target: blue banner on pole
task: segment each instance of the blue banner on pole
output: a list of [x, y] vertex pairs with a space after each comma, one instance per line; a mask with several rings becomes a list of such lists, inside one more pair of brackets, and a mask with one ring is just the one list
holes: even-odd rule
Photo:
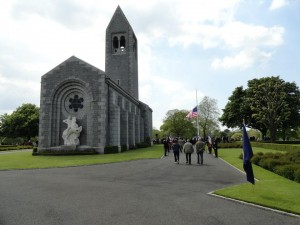
[[249, 138], [244, 124], [243, 123], [243, 128], [242, 126], [243, 132], [243, 167], [247, 177], [247, 181], [253, 184], [255, 184], [254, 175], [252, 167], [251, 159], [253, 155], [253, 153]]

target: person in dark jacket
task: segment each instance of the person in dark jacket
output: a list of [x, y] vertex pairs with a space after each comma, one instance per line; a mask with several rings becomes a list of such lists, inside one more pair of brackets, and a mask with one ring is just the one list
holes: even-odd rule
[[169, 143], [167, 139], [164, 139], [163, 143], [164, 149], [164, 156], [167, 156], [169, 152]]
[[216, 138], [213, 142], [213, 147], [216, 159], [217, 157], [218, 159], [218, 139]]
[[179, 164], [179, 157], [180, 153], [179, 152], [181, 151], [181, 147], [178, 143], [178, 141], [179, 140], [175, 139], [173, 144], [172, 147], [172, 151], [173, 149], [175, 163]]

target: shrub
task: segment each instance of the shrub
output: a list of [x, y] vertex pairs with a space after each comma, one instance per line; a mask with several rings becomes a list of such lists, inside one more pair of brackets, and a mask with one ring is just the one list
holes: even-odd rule
[[273, 171], [279, 175], [291, 180], [294, 180], [294, 169], [293, 165], [284, 165], [276, 167], [275, 171]]
[[242, 142], [238, 141], [237, 142], [225, 143], [221, 143], [219, 144], [219, 148], [242, 148]]
[[32, 153], [33, 157], [34, 156], [38, 155], [37, 148], [38, 147], [34, 147]]
[[300, 150], [299, 152], [295, 151], [297, 152], [290, 152], [285, 155], [287, 157], [285, 157], [287, 161], [292, 162], [297, 164], [298, 163], [299, 165], [300, 161]]
[[243, 159], [243, 153], [240, 153], [239, 158], [239, 159]]
[[5, 151], [16, 150], [29, 149], [33, 149], [33, 146], [24, 146], [8, 145], [1, 145], [0, 147], [0, 151]]
[[252, 163], [256, 165], [259, 165], [259, 161], [261, 160], [261, 156], [259, 155], [254, 155], [251, 160]]
[[119, 151], [118, 146], [106, 146], [104, 149], [104, 154], [109, 154], [118, 153]]
[[296, 171], [295, 169], [294, 176], [294, 180], [299, 183], [300, 183], [300, 166]]
[[266, 143], [260, 142], [251, 142], [252, 147], [259, 147], [269, 149], [282, 151], [291, 152], [300, 152], [300, 147], [299, 145], [283, 144]]
[[45, 149], [41, 150], [37, 153], [33, 153], [32, 155], [49, 156], [56, 156], [73, 155], [85, 155], [98, 154], [95, 149], [91, 149], [93, 148], [89, 149], [85, 149], [84, 151], [76, 149]]
[[149, 136], [148, 135], [145, 139], [145, 143], [147, 143], [148, 147], [151, 146], [151, 140]]
[[276, 159], [270, 159], [268, 162], [268, 169], [273, 172], [275, 171], [277, 166], [282, 165], [282, 162], [280, 160]]
[[131, 150], [137, 149], [136, 145], [130, 145], [129, 148]]
[[264, 168], [265, 169], [269, 169], [269, 165], [271, 160], [273, 159], [270, 158], [261, 158], [261, 160], [260, 160], [258, 165]]
[[122, 145], [121, 148], [121, 152], [124, 152], [128, 150], [128, 149], [127, 145]]
[[142, 143], [138, 143], [136, 144], [137, 148], [144, 148], [149, 147], [149, 144], [144, 142], [140, 142]]

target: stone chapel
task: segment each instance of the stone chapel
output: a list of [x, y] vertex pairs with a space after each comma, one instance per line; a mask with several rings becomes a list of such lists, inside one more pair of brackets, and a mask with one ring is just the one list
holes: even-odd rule
[[[99, 153], [104, 153], [105, 146], [118, 146], [120, 152], [123, 145], [129, 147], [136, 146], [137, 143], [145, 142], [147, 137], [152, 141], [152, 109], [146, 104], [139, 100], [138, 77], [138, 44], [137, 39], [133, 30], [120, 7], [118, 6], [106, 30], [105, 72], [93, 66], [74, 56], [71, 57], [41, 77], [40, 113], [39, 126], [39, 143], [38, 152], [49, 151], [58, 151], [68, 149], [79, 151], [87, 151], [92, 149]], [[65, 142], [65, 138], [72, 129], [77, 131], [77, 135], [72, 142]], [[68, 137], [72, 137], [73, 133]]]

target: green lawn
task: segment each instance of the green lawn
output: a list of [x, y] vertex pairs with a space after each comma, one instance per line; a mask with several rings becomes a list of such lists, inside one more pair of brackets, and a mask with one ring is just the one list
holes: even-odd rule
[[[296, 182], [287, 179], [268, 171], [258, 166], [253, 165], [254, 175], [257, 180], [255, 186], [252, 187], [252, 184], [248, 183], [219, 190], [215, 191], [215, 194], [223, 196], [257, 204], [297, 214], [300, 214], [300, 184]], [[220, 157], [234, 166], [243, 171], [242, 162], [238, 157], [242, 151], [241, 149], [220, 149]], [[269, 152], [273, 150], [270, 150], [259, 148], [253, 148], [254, 153], [259, 152]]]
[[160, 158], [163, 154], [163, 149], [162, 145], [154, 145], [153, 147], [127, 151], [127, 152], [117, 154], [113, 154], [85, 155], [59, 156], [32, 156], [30, 152], [21, 152], [8, 154], [4, 154], [0, 155], [0, 170], [30, 169], [43, 168], [63, 167], [76, 166], [88, 165], [109, 163], [127, 161], [141, 159], [145, 159]]

